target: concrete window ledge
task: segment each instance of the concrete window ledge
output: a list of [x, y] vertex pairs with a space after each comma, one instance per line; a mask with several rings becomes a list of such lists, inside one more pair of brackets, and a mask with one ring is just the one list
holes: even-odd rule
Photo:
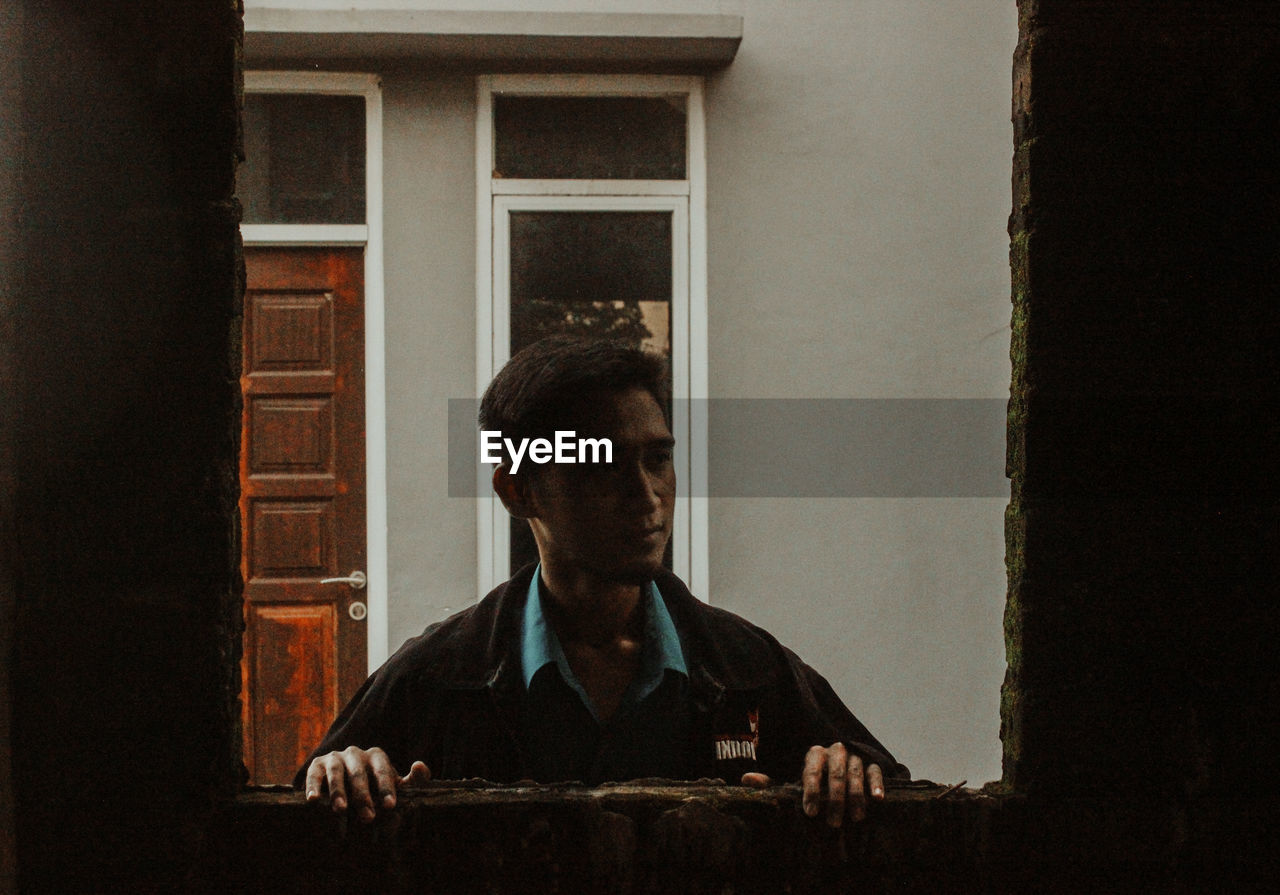
[[290, 8], [250, 8], [245, 11], [244, 59], [248, 68], [302, 64], [331, 67], [358, 61], [464, 65], [469, 63], [489, 69], [632, 70], [702, 71], [723, 67], [732, 61], [742, 37], [742, 17], [733, 15], [371, 10], [306, 10]]
[[398, 808], [366, 826], [305, 802], [299, 794], [280, 788], [251, 790], [220, 805], [202, 837], [201, 853], [182, 888], [194, 892], [405, 893], [601, 893], [635, 895], [671, 892], [746, 895], [861, 893], [966, 893], [1199, 892], [1246, 891], [1228, 881], [1257, 877], [1267, 831], [1274, 826], [1274, 803], [1230, 791], [1181, 808], [1155, 793], [1075, 793], [1006, 795], [920, 783], [892, 788], [864, 822], [835, 830], [801, 812], [799, 787], [791, 785], [755, 790], [718, 784], [636, 781], [593, 788], [577, 785], [494, 786], [480, 782], [436, 782], [406, 795]]
[[214, 891], [404, 892], [470, 893], [475, 892], [725, 892], [742, 893], [970, 890], [985, 874], [985, 846], [999, 817], [1002, 799], [969, 790], [950, 791], [934, 784], [892, 789], [866, 822], [835, 830], [801, 812], [799, 786], [782, 786], [756, 791], [737, 786], [642, 781], [594, 788], [573, 785], [505, 786], [439, 782], [406, 795], [397, 809], [366, 826], [305, 802], [297, 792], [261, 789], [245, 793], [222, 807], [205, 846], [211, 858], [198, 867], [199, 887]]

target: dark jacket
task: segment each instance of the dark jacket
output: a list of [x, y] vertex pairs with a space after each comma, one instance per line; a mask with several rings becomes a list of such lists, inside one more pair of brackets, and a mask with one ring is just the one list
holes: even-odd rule
[[[300, 788], [312, 757], [351, 746], [383, 748], [398, 771], [405, 774], [413, 760], [423, 760], [437, 779], [483, 778], [498, 783], [531, 778], [517, 731], [524, 692], [520, 653], [520, 630], [523, 608], [534, 567], [530, 564], [479, 603], [427, 628], [423, 634], [406, 642], [358, 691], [296, 776], [294, 784]], [[825, 679], [762, 629], [733, 614], [698, 601], [675, 575], [663, 571], [655, 580], [678, 630], [688, 669], [693, 718], [688, 767], [695, 769], [694, 777], [719, 778], [735, 783], [745, 771], [761, 771], [778, 782], [797, 780], [808, 748], [842, 741], [868, 762], [879, 762], [886, 776], [905, 777], [909, 775], [843, 704]]]

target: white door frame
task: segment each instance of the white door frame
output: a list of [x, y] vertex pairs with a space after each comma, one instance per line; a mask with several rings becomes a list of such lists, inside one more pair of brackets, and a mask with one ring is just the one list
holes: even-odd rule
[[365, 470], [367, 546], [367, 669], [370, 674], [384, 663], [389, 653], [386, 425], [386, 372], [383, 246], [383, 181], [382, 106], [380, 80], [376, 75], [349, 73], [252, 71], [244, 73], [245, 93], [297, 93], [331, 95], [357, 95], [365, 98], [366, 180], [366, 225], [293, 224], [285, 225], [241, 225], [242, 239], [246, 245], [300, 246], [364, 246], [365, 400]]
[[[509, 213], [514, 210], [664, 210], [673, 212], [673, 279], [671, 343], [674, 429], [678, 488], [672, 540], [674, 570], [702, 599], [709, 599], [706, 399], [708, 395], [705, 140], [702, 78], [687, 76], [638, 75], [493, 75], [478, 78], [477, 145], [477, 398], [509, 356]], [[492, 110], [494, 93], [520, 93], [528, 95], [629, 96], [684, 94], [687, 98], [686, 181], [561, 180], [492, 178], [494, 149]], [[509, 535], [508, 514], [494, 495], [477, 500], [478, 597], [508, 577]]]

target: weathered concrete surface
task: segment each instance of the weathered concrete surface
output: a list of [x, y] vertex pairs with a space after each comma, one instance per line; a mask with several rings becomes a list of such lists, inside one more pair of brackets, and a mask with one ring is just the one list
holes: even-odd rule
[[1271, 799], [1279, 688], [1274, 659], [1280, 621], [1274, 601], [1280, 522], [1275, 458], [1280, 452], [1280, 386], [1275, 353], [1280, 334], [1280, 163], [1274, 134], [1280, 102], [1280, 8], [1276, 4], [1071, 0], [1022, 0], [1020, 40], [1014, 59], [1014, 196], [1010, 225], [1013, 302], [1013, 360], [1008, 461], [1013, 497], [1007, 522], [1009, 597], [1006, 619], [1009, 666], [1002, 711], [1005, 781], [1015, 792], [1165, 799], [1195, 816], [1199, 799], [1216, 795], [1227, 779], [1257, 779]]
[[573, 785], [488, 787], [435, 783], [407, 797], [398, 809], [367, 826], [306, 802], [296, 793], [257, 791], [240, 797], [221, 811], [206, 862], [196, 876], [207, 891], [390, 892], [439, 892], [762, 893], [902, 890], [907, 879], [917, 892], [968, 888], [981, 872], [977, 859], [983, 854], [1002, 801], [973, 791], [950, 792], [936, 784], [890, 791], [887, 802], [873, 807], [869, 821], [836, 830], [800, 812], [798, 786], [751, 790], [738, 786], [640, 782], [592, 788]]
[[[1246, 886], [1262, 871], [1257, 858], [1266, 827], [1250, 827], [1260, 814], [1238, 814], [1232, 825], [1244, 837], [1213, 857], [1187, 851], [1194, 820], [1156, 799], [1064, 798], [1042, 801], [924, 783], [892, 789], [865, 822], [835, 830], [801, 812], [797, 785], [757, 790], [713, 784], [641, 782], [592, 788], [571, 785], [494, 787], [437, 783], [411, 794], [397, 810], [365, 826], [285, 791], [257, 791], [241, 796], [221, 810], [189, 886], [205, 892], [407, 892], [470, 893], [510, 892], [623, 893], [857, 893], [1213, 891], [1224, 884]], [[1235, 813], [1250, 800], [1219, 803], [1222, 814]]]
[[[216, 792], [233, 792], [239, 760], [236, 702], [240, 616], [236, 528], [239, 355], [231, 343], [240, 306], [238, 207], [233, 197], [237, 147], [240, 18], [234, 0], [177, 3], [166, 0], [15, 0], [5, 3], [6, 47], [18, 57], [17, 103], [1, 115], [16, 154], [15, 243], [7, 247], [0, 338], [4, 364], [0, 513], [0, 578], [10, 635], [3, 698], [12, 708], [14, 822], [3, 831], [17, 840], [17, 881], [24, 891], [126, 891], [174, 884], [187, 867], [202, 817]], [[139, 853], [147, 855], [145, 885], [140, 883]]]

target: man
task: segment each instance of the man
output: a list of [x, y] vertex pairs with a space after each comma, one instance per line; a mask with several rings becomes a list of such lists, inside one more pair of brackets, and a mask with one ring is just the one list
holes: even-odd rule
[[[491, 481], [508, 512], [529, 522], [540, 558], [479, 602], [408, 641], [355, 695], [295, 780], [313, 802], [328, 795], [333, 811], [353, 809], [363, 821], [395, 805], [398, 788], [431, 778], [481, 777], [495, 782], [580, 780], [589, 783], [657, 776], [680, 779], [720, 778], [754, 786], [801, 775], [804, 811], [835, 826], [864, 817], [868, 800], [883, 799], [885, 777], [908, 774], [838, 699], [826, 681], [766, 632], [730, 613], [701, 603], [662, 564], [674, 510], [673, 439], [664, 415], [665, 367], [660, 358], [616, 343], [552, 338], [520, 351], [493, 380], [480, 403], [481, 429], [500, 433], [507, 450]], [[556, 431], [611, 441], [611, 461], [537, 464], [520, 449], [540, 437], [554, 443]]]

